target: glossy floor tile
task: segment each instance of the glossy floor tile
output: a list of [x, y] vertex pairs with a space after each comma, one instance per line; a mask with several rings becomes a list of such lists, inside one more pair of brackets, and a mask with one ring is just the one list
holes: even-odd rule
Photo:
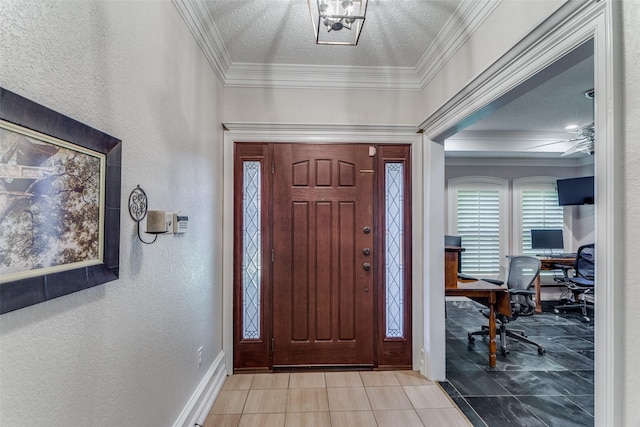
[[[480, 427], [524, 426], [529, 427], [581, 426], [590, 427], [594, 425], [594, 366], [593, 362], [594, 330], [593, 322], [583, 324], [580, 314], [570, 312], [554, 315], [551, 307], [545, 306], [543, 313], [518, 318], [510, 326], [524, 331], [529, 338], [546, 348], [545, 355], [538, 355], [536, 347], [507, 338], [508, 356], [504, 356], [498, 351], [496, 368], [488, 367], [488, 339], [479, 338], [473, 343], [468, 342], [467, 333], [477, 330], [487, 321], [480, 311], [481, 306], [469, 301], [446, 302], [447, 370], [447, 381], [440, 384], [473, 425]], [[434, 421], [440, 414], [428, 418]], [[499, 336], [496, 342], [500, 348]]]
[[[248, 426], [291, 427], [386, 427], [439, 426], [468, 427], [473, 426], [458, 408], [448, 394], [439, 384], [428, 380], [416, 372], [409, 371], [325, 372], [274, 374], [239, 374], [228, 377], [210, 411], [203, 427], [226, 426], [233, 427]], [[531, 405], [541, 403], [532, 401]]]

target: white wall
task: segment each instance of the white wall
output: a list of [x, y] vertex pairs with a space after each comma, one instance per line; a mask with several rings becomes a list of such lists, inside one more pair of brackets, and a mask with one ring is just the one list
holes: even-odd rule
[[417, 125], [421, 117], [418, 108], [418, 93], [413, 91], [367, 90], [290, 89], [225, 88], [224, 121], [287, 123], [369, 124]]
[[622, 397], [624, 410], [624, 425], [637, 425], [640, 418], [640, 346], [636, 329], [639, 323], [640, 289], [638, 282], [638, 243], [640, 239], [640, 186], [636, 183], [640, 182], [640, 143], [638, 137], [640, 132], [640, 56], [640, 4], [637, 0], [622, 0], [622, 7], [622, 88], [622, 113], [623, 129], [621, 142], [623, 158], [622, 164], [624, 184], [623, 186], [624, 202], [621, 207], [623, 222], [622, 226], [625, 241], [620, 242], [624, 256], [623, 283], [621, 287], [621, 314], [623, 329], [623, 338], [622, 371], [624, 376]]
[[[221, 86], [174, 6], [168, 1], [140, 2], [34, 1], [0, 0], [0, 86], [123, 140], [120, 280], [0, 316], [0, 424], [6, 426], [24, 425], [71, 426], [151, 426], [172, 425], [222, 348], [221, 285], [221, 227], [222, 169]], [[129, 193], [138, 183], [148, 193], [150, 209], [181, 210], [189, 216], [189, 231], [183, 236], [162, 236], [151, 246], [138, 242], [127, 205]], [[203, 367], [197, 368], [197, 347], [204, 347]]]

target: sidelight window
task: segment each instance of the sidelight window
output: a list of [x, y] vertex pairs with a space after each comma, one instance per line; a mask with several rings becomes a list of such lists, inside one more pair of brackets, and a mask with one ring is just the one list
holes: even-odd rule
[[386, 251], [386, 264], [385, 268], [386, 280], [386, 336], [392, 338], [403, 338], [404, 324], [404, 279], [404, 261], [403, 257], [404, 227], [403, 221], [404, 215], [404, 163], [390, 163], [385, 163], [385, 197]]
[[261, 161], [243, 161], [243, 202], [242, 257], [242, 338], [247, 339], [260, 339], [260, 312], [261, 257]]

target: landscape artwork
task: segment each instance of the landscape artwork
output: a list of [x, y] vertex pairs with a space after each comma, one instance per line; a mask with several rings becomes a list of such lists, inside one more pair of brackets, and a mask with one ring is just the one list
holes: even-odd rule
[[72, 269], [102, 262], [104, 178], [105, 155], [4, 121], [0, 121], [0, 283], [47, 273]]

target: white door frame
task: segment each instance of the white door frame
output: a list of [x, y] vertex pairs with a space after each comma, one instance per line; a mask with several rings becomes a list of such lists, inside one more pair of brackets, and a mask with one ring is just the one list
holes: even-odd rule
[[[594, 39], [594, 48], [596, 107], [594, 120], [596, 130], [595, 157], [596, 230], [595, 234], [597, 266], [596, 275], [595, 354], [595, 426], [613, 426], [622, 424], [622, 334], [619, 289], [622, 284], [622, 246], [614, 243], [622, 241], [621, 218], [620, 128], [620, 62], [619, 44], [617, 33], [619, 19], [616, 0], [595, 2], [567, 2], [542, 24], [422, 123], [420, 127], [424, 132], [426, 158], [430, 152], [436, 158], [426, 159], [424, 164], [444, 162], [444, 152], [438, 148], [462, 121], [589, 39]], [[432, 343], [425, 351], [425, 364], [432, 379], [443, 379], [445, 374], [445, 354], [444, 323], [435, 321], [430, 328], [425, 328], [425, 343]], [[425, 278], [425, 312], [440, 315], [443, 297], [438, 290], [442, 282], [439, 272], [431, 268]], [[437, 219], [425, 227], [425, 243], [445, 235], [444, 221]], [[432, 177], [440, 185], [444, 186], [444, 176], [440, 179]]]
[[233, 212], [234, 191], [233, 186], [234, 146], [236, 142], [287, 143], [300, 143], [305, 144], [331, 143], [398, 144], [407, 144], [411, 146], [412, 184], [412, 321], [413, 335], [412, 339], [413, 369], [418, 370], [421, 359], [423, 311], [422, 296], [423, 271], [421, 267], [422, 257], [422, 173], [422, 139], [415, 126], [397, 125], [359, 125], [305, 124], [226, 122], [223, 143], [223, 251], [223, 348], [227, 373], [231, 375], [233, 371], [233, 234], [234, 227]]

